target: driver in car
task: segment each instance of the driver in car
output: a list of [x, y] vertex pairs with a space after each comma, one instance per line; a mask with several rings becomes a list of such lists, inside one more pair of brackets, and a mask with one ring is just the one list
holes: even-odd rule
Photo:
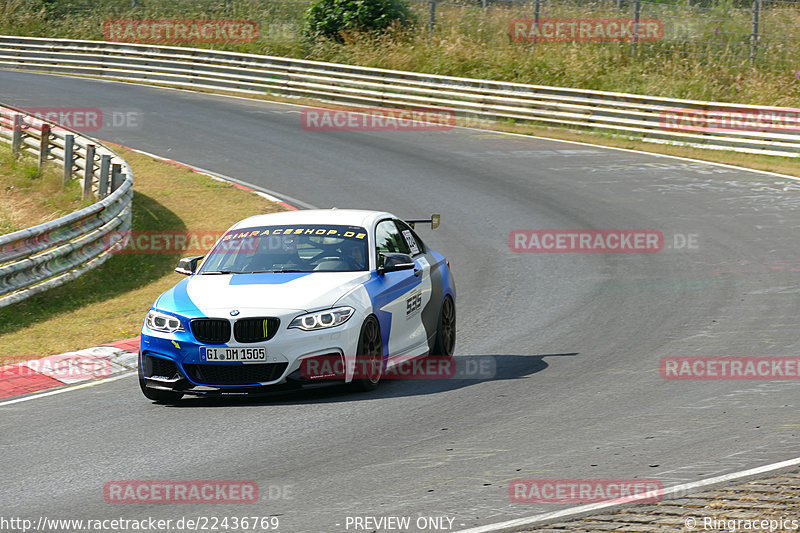
[[366, 247], [362, 243], [350, 241], [346, 241], [341, 244], [342, 255], [342, 259], [348, 262], [352, 266], [354, 270], [365, 270], [367, 266], [367, 263], [364, 251]]
[[247, 271], [256, 272], [261, 272], [278, 271], [286, 269], [295, 269], [299, 267], [301, 262], [297, 249], [297, 245], [296, 238], [292, 236], [262, 236], [259, 240], [257, 250], [250, 260], [247, 265]]

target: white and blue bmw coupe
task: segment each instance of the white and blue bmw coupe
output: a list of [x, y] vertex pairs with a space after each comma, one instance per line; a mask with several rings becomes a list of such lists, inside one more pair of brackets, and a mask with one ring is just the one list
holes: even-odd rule
[[428, 355], [451, 357], [455, 347], [455, 286], [446, 257], [427, 247], [413, 229], [415, 223], [429, 223], [434, 229], [440, 221], [437, 214], [426, 220], [404, 221], [387, 212], [330, 209], [294, 211], [254, 216], [237, 223], [222, 236], [207, 255], [181, 259], [175, 271], [189, 276], [159, 296], [148, 312], [142, 328], [139, 361], [139, 382], [145, 397], [158, 402], [176, 402], [185, 395], [242, 395], [301, 387], [330, 380], [332, 374], [318, 375], [304, 371], [302, 366], [318, 358], [356, 361], [359, 365], [343, 364], [335, 380], [360, 390], [374, 390], [385, 371], [400, 360]]

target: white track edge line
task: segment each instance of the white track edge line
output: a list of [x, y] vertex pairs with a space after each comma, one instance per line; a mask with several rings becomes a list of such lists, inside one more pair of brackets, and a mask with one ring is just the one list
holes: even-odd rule
[[316, 206], [287, 195], [235, 178], [219, 173], [198, 167], [191, 164], [175, 160], [149, 152], [111, 141], [106, 141], [110, 144], [114, 144], [137, 153], [163, 161], [178, 164], [199, 173], [220, 181], [232, 182], [255, 190], [257, 194], [273, 202], [281, 202], [302, 207], [306, 209], [316, 209]]
[[80, 389], [91, 387], [97, 385], [115, 381], [130, 376], [136, 375], [136, 372], [127, 372], [110, 377], [98, 380], [93, 380], [63, 388], [59, 388], [55, 390], [35, 394], [3, 402], [0, 402], [0, 407], [6, 406], [44, 397], [51, 396]]
[[[630, 503], [635, 503], [636, 499], [652, 499], [653, 493], [642, 494], [639, 498], [630, 498], [625, 501], [614, 500], [583, 505], [566, 509], [486, 525], [457, 531], [453, 533], [487, 533], [501, 531], [511, 528], [516, 528], [583, 513], [620, 506]], [[656, 496], [661, 497], [677, 493], [682, 493], [706, 486], [735, 480], [789, 467], [800, 465], [800, 457], [702, 480], [678, 485], [655, 491]]]

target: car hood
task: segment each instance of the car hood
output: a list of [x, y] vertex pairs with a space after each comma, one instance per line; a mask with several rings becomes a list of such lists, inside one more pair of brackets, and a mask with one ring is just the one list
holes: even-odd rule
[[311, 311], [329, 307], [347, 293], [370, 278], [370, 272], [319, 272], [315, 273], [274, 273], [207, 275], [195, 275], [183, 280], [160, 296], [155, 305], [158, 309], [191, 317], [208, 316], [226, 316], [235, 309], [245, 316], [258, 314], [261, 309]]

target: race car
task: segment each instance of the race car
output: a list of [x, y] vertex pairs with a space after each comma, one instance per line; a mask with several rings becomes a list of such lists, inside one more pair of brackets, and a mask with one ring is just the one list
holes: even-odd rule
[[226, 231], [205, 256], [181, 258], [175, 271], [188, 276], [158, 297], [147, 314], [142, 327], [138, 367], [140, 387], [146, 398], [162, 403], [173, 403], [185, 396], [247, 395], [342, 382], [352, 389], [366, 391], [375, 389], [384, 372], [400, 362], [432, 355], [448, 358], [453, 356], [456, 329], [455, 286], [447, 258], [427, 246], [414, 230], [415, 224], [428, 223], [433, 229], [439, 225], [439, 215], [423, 220], [402, 220], [388, 212], [340, 209], [290, 211], [254, 216], [241, 221]]

